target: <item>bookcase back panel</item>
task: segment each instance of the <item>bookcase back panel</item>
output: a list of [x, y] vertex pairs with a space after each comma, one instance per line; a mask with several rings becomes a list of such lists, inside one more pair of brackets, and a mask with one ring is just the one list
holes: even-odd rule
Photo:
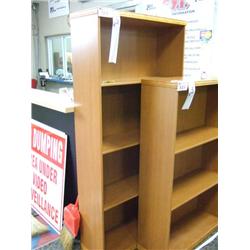
[[104, 185], [107, 185], [125, 178], [134, 175], [138, 174], [139, 164], [139, 147], [137, 146], [135, 147], [134, 147], [123, 150], [118, 151], [110, 154], [104, 155], [103, 161], [103, 165], [104, 171], [103, 169], [104, 177]]
[[197, 209], [197, 205], [198, 199], [196, 198], [186, 203], [180, 207], [174, 210], [171, 215], [171, 225], [175, 224], [176, 223], [184, 217], [190, 213], [196, 210]]
[[218, 216], [218, 186], [215, 187], [209, 190], [202, 195], [197, 198], [199, 199], [198, 206], [199, 206], [198, 208], [203, 210], [209, 213], [215, 215], [213, 216]]
[[202, 147], [197, 147], [188, 151], [183, 151], [185, 152], [176, 155], [175, 158], [174, 177], [174, 179], [176, 179], [185, 175], [189, 173], [202, 167], [203, 167], [202, 158], [202, 154], [203, 150]]
[[140, 125], [140, 85], [135, 85], [131, 86], [125, 86], [107, 87], [102, 89], [102, 110], [103, 132], [103, 136], [111, 135], [134, 130], [139, 129]]
[[183, 74], [183, 68], [184, 48], [184, 44], [185, 30], [182, 26], [177, 28], [173, 28], [163, 29], [158, 32], [157, 56], [157, 69], [156, 75], [161, 77], [182, 76]]
[[104, 213], [105, 231], [107, 231], [120, 225], [128, 222], [136, 218], [137, 218], [138, 210], [138, 200], [139, 199], [135, 198], [112, 209], [107, 211]]
[[218, 85], [212, 85], [207, 88], [207, 102], [206, 119], [206, 124], [210, 126], [217, 127], [218, 127]]
[[116, 65], [108, 62], [109, 56], [112, 22], [107, 19], [101, 19], [101, 67], [102, 81], [127, 81], [131, 79], [139, 79], [146, 76], [181, 76], [183, 69], [183, 51], [184, 31], [184, 27], [175, 27], [167, 25], [161, 25], [158, 27], [145, 27], [142, 25], [131, 25], [131, 23], [121, 21], [118, 52]]
[[214, 172], [218, 172], [218, 140], [214, 141], [204, 145], [203, 147], [202, 158], [202, 163], [203, 167], [209, 170], [216, 171]]
[[156, 31], [152, 30], [137, 29], [134, 27], [123, 27], [122, 23], [120, 32], [118, 52], [117, 59], [117, 63], [115, 64], [108, 63], [110, 45], [111, 33], [111, 25], [102, 25], [101, 32], [101, 50], [102, 80], [110, 81], [115, 80], [126, 80], [135, 78], [139, 78], [143, 76], [154, 75], [156, 66], [156, 58], [157, 46]]
[[218, 186], [216, 186], [196, 197], [183, 205], [172, 212], [171, 217], [171, 225], [173, 225], [178, 222], [185, 217], [192, 213], [195, 213], [201, 211], [209, 213], [215, 216], [218, 216], [217, 207], [218, 209]]
[[204, 126], [206, 122], [206, 114], [207, 92], [207, 88], [205, 87], [199, 87], [201, 88], [196, 88], [196, 92], [192, 103], [189, 109], [187, 110], [182, 110], [182, 107], [185, 101], [187, 94], [187, 92], [179, 92], [178, 103], [178, 111], [177, 128], [177, 132], [180, 132], [194, 128]]

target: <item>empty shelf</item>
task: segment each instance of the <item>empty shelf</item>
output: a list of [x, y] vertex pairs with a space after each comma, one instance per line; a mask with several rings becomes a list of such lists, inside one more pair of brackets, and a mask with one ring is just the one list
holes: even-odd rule
[[129, 132], [127, 132], [106, 136], [104, 137], [103, 142], [103, 150], [102, 148], [103, 154], [107, 154], [113, 152], [123, 149], [138, 145], [139, 145], [139, 131], [137, 130]]
[[116, 250], [120, 249], [125, 250], [133, 250], [136, 248], [137, 236], [137, 221], [135, 220], [131, 222], [120, 226], [107, 232], [106, 233], [106, 238], [105, 249], [110, 250]]
[[218, 128], [214, 127], [199, 127], [201, 128], [197, 128], [183, 132], [179, 133], [176, 138], [175, 153], [176, 154], [180, 153], [193, 148], [199, 146], [217, 139], [218, 137]]
[[129, 200], [138, 196], [138, 176], [136, 175], [121, 180], [111, 184], [104, 187], [104, 211], [106, 211]]
[[206, 212], [200, 212], [196, 211], [196, 212], [189, 214], [183, 219], [178, 222], [172, 227], [171, 232], [169, 246], [169, 250], [187, 250], [192, 249], [209, 235], [213, 231], [215, 230], [218, 224], [218, 218]]
[[181, 178], [174, 183], [172, 198], [172, 211], [177, 208], [194, 198], [206, 191], [214, 186], [218, 183], [218, 174], [215, 172], [205, 170], [201, 170], [203, 171], [196, 172]]

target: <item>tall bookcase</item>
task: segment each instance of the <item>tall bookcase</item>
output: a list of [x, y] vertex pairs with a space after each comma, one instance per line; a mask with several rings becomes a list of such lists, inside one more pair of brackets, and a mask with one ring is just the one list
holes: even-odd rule
[[139, 216], [138, 237], [139, 249], [165, 249], [178, 250], [191, 249], [217, 228], [217, 216], [218, 152], [218, 112], [218, 88], [217, 81], [208, 81], [196, 82], [196, 92], [189, 110], [181, 110], [188, 92], [178, 92], [176, 83], [171, 81], [179, 78], [167, 78], [151, 77], [142, 80], [141, 101], [141, 131], [140, 151]]
[[108, 58], [112, 24], [112, 18], [100, 16], [98, 10], [82, 11], [71, 15], [71, 31], [73, 60], [74, 92], [75, 101], [78, 105], [75, 111], [75, 123], [78, 189], [79, 199], [79, 207], [81, 215], [81, 248], [86, 249], [103, 249], [114, 250], [133, 249], [137, 246], [138, 216], [138, 179], [139, 171], [140, 143], [141, 79], [150, 76], [169, 77], [177, 75], [181, 77], [183, 70], [183, 59], [185, 22], [181, 21], [131, 13], [120, 12], [121, 22], [117, 63], [113, 64], [108, 63]]

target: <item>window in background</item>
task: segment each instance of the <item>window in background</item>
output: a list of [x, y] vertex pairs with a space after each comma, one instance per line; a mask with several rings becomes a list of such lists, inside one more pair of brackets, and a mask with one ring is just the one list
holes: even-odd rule
[[63, 35], [61, 36], [53, 36], [47, 37], [48, 59], [48, 63], [49, 71], [50, 75], [55, 76], [62, 78], [68, 79], [72, 79], [72, 62], [71, 43], [71, 39], [70, 35]]

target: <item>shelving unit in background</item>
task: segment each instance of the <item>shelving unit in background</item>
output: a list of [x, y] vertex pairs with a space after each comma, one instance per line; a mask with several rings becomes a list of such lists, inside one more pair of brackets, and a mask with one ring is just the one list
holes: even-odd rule
[[112, 19], [100, 16], [98, 10], [94, 9], [71, 14], [71, 30], [74, 85], [74, 97], [78, 105], [75, 109], [75, 125], [77, 160], [77, 167], [79, 202], [79, 207], [82, 218], [81, 223], [81, 248], [86, 249], [103, 249], [114, 250], [133, 249], [137, 248], [138, 212], [138, 193], [140, 126], [140, 116], [141, 78], [152, 76], [166, 77], [182, 75], [183, 66], [185, 22], [176, 20], [131, 13], [120, 12], [121, 22], [117, 63], [113, 64], [108, 63], [112, 23]]
[[166, 249], [177, 250], [192, 249], [213, 231], [217, 226], [217, 192], [218, 176], [217, 172], [218, 166], [217, 158], [218, 152], [218, 110], [218, 86], [216, 81], [197, 82], [195, 96], [189, 110], [181, 110], [188, 92], [177, 92], [177, 83], [170, 83], [177, 78], [150, 78], [142, 80], [140, 148], [139, 217], [138, 243], [141, 249]]

